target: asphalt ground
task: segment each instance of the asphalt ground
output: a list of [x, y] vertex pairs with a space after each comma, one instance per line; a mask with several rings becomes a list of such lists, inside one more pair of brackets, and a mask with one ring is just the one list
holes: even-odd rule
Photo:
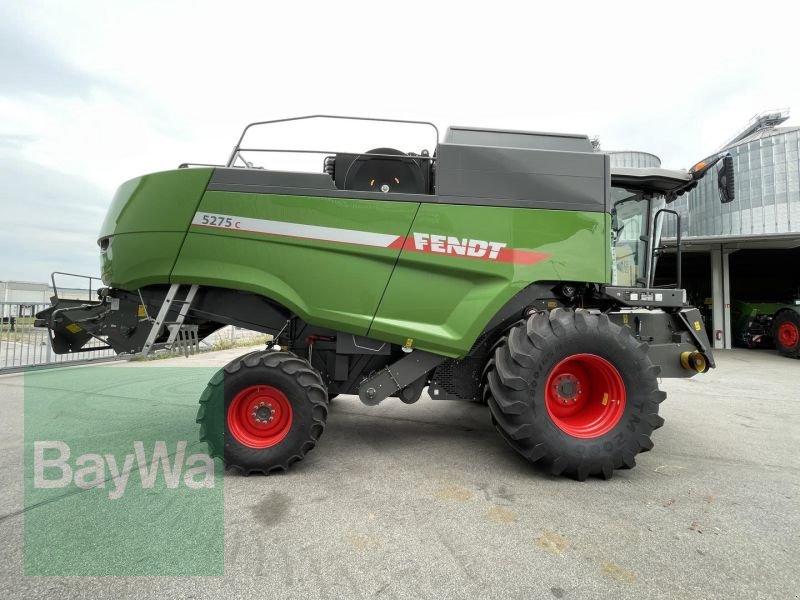
[[[617, 472], [610, 482], [592, 478], [584, 483], [553, 477], [515, 455], [491, 428], [485, 406], [428, 399], [407, 407], [394, 398], [370, 409], [353, 397], [340, 397], [332, 402], [327, 428], [317, 448], [284, 475], [242, 477], [232, 472], [224, 475], [224, 576], [183, 577], [25, 577], [25, 520], [32, 526], [43, 505], [26, 507], [23, 418], [24, 375], [0, 377], [0, 598], [658, 598], [798, 598], [800, 587], [800, 458], [800, 363], [767, 351], [736, 350], [717, 353], [718, 369], [688, 380], [662, 380], [669, 397], [660, 407], [667, 424], [654, 433], [655, 449], [638, 457], [636, 469]], [[118, 419], [130, 418], [154, 425], [174, 418], [191, 422], [197, 383], [175, 377], [171, 368], [220, 366], [246, 350], [238, 349], [184, 359], [105, 365], [121, 387], [142, 378], [151, 389], [168, 389], [175, 401], [145, 410], [111, 384], [104, 387], [103, 397]], [[81, 493], [48, 502], [48, 510], [61, 508], [65, 523], [81, 518]], [[144, 551], [149, 543], [133, 526], [128, 533]], [[167, 504], [178, 517], [191, 520], [179, 503]], [[149, 490], [153, 502], [175, 490]], [[191, 526], [201, 531], [211, 525], [199, 518]], [[194, 552], [205, 553], [208, 547], [198, 542]], [[52, 545], [67, 543], [53, 534]]]

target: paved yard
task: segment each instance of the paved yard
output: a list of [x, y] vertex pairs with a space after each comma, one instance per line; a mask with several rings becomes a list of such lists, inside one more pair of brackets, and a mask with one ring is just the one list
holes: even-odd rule
[[[669, 396], [661, 408], [667, 424], [655, 433], [655, 449], [639, 456], [637, 469], [618, 472], [611, 481], [592, 479], [584, 483], [551, 477], [516, 456], [491, 428], [484, 406], [424, 399], [409, 407], [392, 398], [377, 408], [364, 407], [353, 396], [335, 399], [324, 436], [317, 448], [285, 475], [243, 477], [228, 473], [224, 480], [225, 577], [23, 578], [23, 377], [0, 377], [0, 598], [200, 598], [204, 597], [397, 598], [797, 598], [800, 588], [800, 363], [767, 351], [718, 352], [719, 369], [688, 381], [663, 380]], [[134, 368], [153, 381], [152, 367], [222, 365], [243, 349], [184, 359], [103, 366], [132, 377]], [[102, 390], [113, 397], [113, 387]]]

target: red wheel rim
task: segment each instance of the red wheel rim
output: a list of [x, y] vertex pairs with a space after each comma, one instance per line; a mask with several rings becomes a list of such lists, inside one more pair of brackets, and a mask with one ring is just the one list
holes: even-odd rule
[[239, 443], [251, 448], [268, 448], [274, 446], [283, 440], [290, 430], [293, 419], [292, 407], [286, 395], [272, 386], [254, 385], [241, 390], [233, 399], [228, 407], [227, 416], [228, 430]]
[[795, 323], [789, 322], [784, 322], [779, 326], [777, 334], [779, 343], [785, 348], [792, 348], [797, 344], [800, 337], [800, 331]]
[[606, 434], [618, 424], [624, 412], [626, 400], [625, 385], [617, 369], [608, 360], [592, 354], [575, 354], [564, 359], [555, 366], [549, 375], [546, 386], [545, 401], [548, 413], [557, 427], [572, 437], [581, 438], [595, 438]]

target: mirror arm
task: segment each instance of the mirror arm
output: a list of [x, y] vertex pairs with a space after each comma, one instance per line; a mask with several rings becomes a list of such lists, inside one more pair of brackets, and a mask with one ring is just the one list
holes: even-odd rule
[[698, 181], [703, 178], [708, 171], [721, 160], [729, 154], [726, 152], [717, 155], [712, 158], [705, 159], [696, 164], [690, 171], [694, 181]]
[[[681, 186], [665, 194], [666, 203], [669, 204], [676, 200], [678, 197], [690, 191], [696, 187], [701, 179], [707, 174], [709, 170], [713, 167], [720, 161], [724, 159], [732, 159], [732, 155], [727, 152], [723, 152], [699, 162], [690, 169], [692, 180]], [[720, 192], [720, 197], [722, 201], [722, 192]]]

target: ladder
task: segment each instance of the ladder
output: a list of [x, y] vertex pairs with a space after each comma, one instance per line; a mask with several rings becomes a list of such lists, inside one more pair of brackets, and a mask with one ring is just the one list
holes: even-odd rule
[[[163, 347], [171, 351], [176, 341], [178, 350], [183, 350], [185, 355], [196, 352], [199, 348], [198, 329], [196, 325], [184, 325], [184, 321], [198, 290], [199, 286], [195, 284], [190, 286], [183, 300], [177, 300], [182, 284], [171, 284], [169, 289], [155, 319], [142, 349], [141, 356], [146, 358], [155, 345], [155, 340], [159, 337], [166, 326], [169, 331], [169, 336]], [[172, 322], [166, 321], [171, 309], [174, 304], [181, 304], [176, 320]]]

